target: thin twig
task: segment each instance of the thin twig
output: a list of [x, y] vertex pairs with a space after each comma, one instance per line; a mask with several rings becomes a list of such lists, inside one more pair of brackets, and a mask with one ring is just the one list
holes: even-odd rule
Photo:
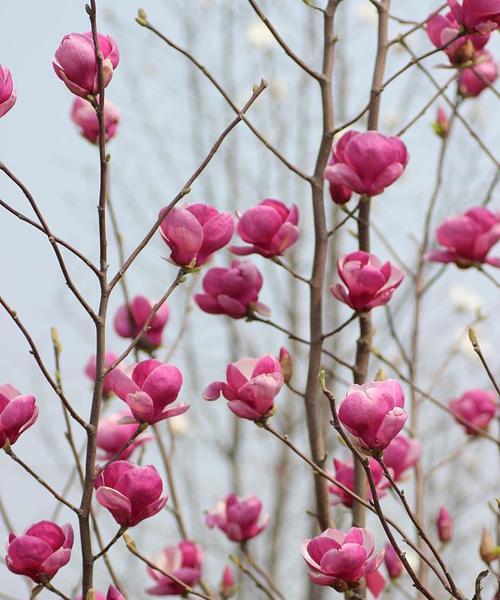
[[225, 139], [236, 125], [242, 121], [244, 115], [260, 95], [267, 87], [268, 83], [261, 79], [260, 84], [256, 85], [250, 98], [239, 112], [237, 116], [224, 130], [212, 146], [206, 157], [186, 182], [182, 188], [170, 203], [162, 212], [144, 238], [132, 252], [112, 279], [109, 284], [109, 288], [111, 291], [151, 239], [158, 229], [164, 219], [168, 214], [183, 197], [190, 193], [192, 185], [210, 162]]
[[28, 473], [57, 500], [66, 506], [76, 514], [78, 515], [80, 511], [70, 502], [62, 496], [50, 485], [30, 467], [12, 451], [12, 449], [8, 443], [3, 448], [4, 452], [18, 464]]

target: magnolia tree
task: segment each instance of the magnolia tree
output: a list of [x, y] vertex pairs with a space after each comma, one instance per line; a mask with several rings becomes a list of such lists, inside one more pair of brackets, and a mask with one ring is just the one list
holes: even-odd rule
[[[354, 85], [368, 89], [359, 109], [345, 106], [348, 1], [304, 2], [299, 13], [314, 53], [300, 50], [287, 30], [286, 14], [273, 21], [274, 3], [241, 2], [257, 19], [251, 33], [255, 45], [271, 43], [300, 75], [298, 114], [299, 152], [267, 136], [250, 115], [256, 102], [264, 112], [267, 82], [262, 78], [241, 102], [232, 98], [222, 75], [207, 69], [191, 47], [182, 47], [154, 24], [154, 15], [138, 10], [136, 36], [143, 36], [149, 46], [168, 45], [223, 99], [233, 114], [211, 141], [208, 152], [158, 213], [142, 207], [148, 221], [136, 243], [128, 242], [118, 223], [129, 209], [112, 200], [109, 142], [121, 133], [120, 110], [108, 99], [125, 60], [114, 37], [103, 33], [95, 0], [85, 7], [91, 31], [65, 34], [52, 59], [54, 74], [72, 100], [70, 118], [94, 149], [99, 168], [96, 227], [83, 231], [89, 253], [51, 229], [44, 205], [3, 161], [0, 170], [25, 199], [22, 209], [2, 193], [3, 220], [15, 215], [51, 246], [54, 262], [84, 316], [82, 331], [94, 354], [80, 367], [79, 395], [67, 390], [61, 361], [64, 332], [51, 327], [52, 357], [44, 352], [17, 308], [2, 293], [0, 302], [44, 380], [43, 403], [31, 393], [29, 377], [0, 385], [0, 443], [5, 464], [11, 461], [35, 484], [28, 510], [15, 511], [17, 489], [4, 480], [0, 513], [8, 533], [0, 594], [25, 589], [24, 596], [114, 600], [154, 596], [179, 596], [221, 600], [231, 598], [413, 598], [471, 600], [499, 598], [500, 513], [487, 475], [497, 472], [498, 437], [492, 425], [498, 410], [498, 366], [484, 354], [475, 327], [489, 317], [479, 309], [466, 328], [476, 360], [459, 392], [448, 396], [440, 377], [455, 367], [456, 345], [432, 358], [434, 375], [420, 367], [424, 356], [446, 336], [440, 279], [464, 277], [466, 272], [491, 295], [498, 291], [500, 214], [492, 205], [499, 165], [482, 132], [463, 110], [496, 91], [497, 66], [491, 49], [500, 20], [500, 0], [449, 0], [419, 21], [393, 10], [390, 0], [366, 0], [377, 25], [375, 52], [369, 55], [371, 85], [350, 74]], [[421, 170], [407, 135], [423, 122], [427, 138], [439, 141], [429, 200], [414, 199], [422, 229], [403, 250], [394, 227], [380, 230], [371, 214], [395, 188], [403, 196], [406, 173]], [[261, 197], [248, 207], [240, 199], [232, 154], [217, 174], [236, 192], [226, 207], [196, 190], [234, 134], [243, 128], [267, 153], [259, 164]], [[495, 168], [493, 181], [456, 212], [443, 192], [446, 162], [459, 126], [468, 143]], [[380, 105], [397, 80], [410, 75], [410, 94], [418, 72], [433, 92], [398, 131], [384, 132]], [[62, 487], [37, 469], [37, 420], [52, 402], [61, 404], [64, 420], [51, 433], [65, 439], [66, 461], [55, 451], [52, 456]], [[0, 66], [0, 117], [18, 108], [12, 72]], [[177, 456], [186, 427], [217, 450]], [[283, 166], [283, 189], [270, 198], [265, 177], [270, 159]], [[169, 263], [142, 275], [141, 285], [130, 285], [134, 268], [145, 255], [151, 263], [160, 255]], [[99, 284], [97, 298], [71, 271], [76, 262]], [[423, 306], [432, 293], [437, 323], [423, 334]], [[159, 300], [149, 300], [148, 280], [164, 280], [171, 274]], [[469, 445], [481, 459], [471, 478], [463, 453]], [[309, 142], [308, 110], [321, 125], [319, 139]], [[391, 73], [387, 67], [392, 48], [406, 59]], [[474, 491], [458, 507], [453, 496], [468, 484]], [[290, 200], [290, 179], [299, 181], [301, 202]], [[463, 520], [467, 544], [455, 542], [454, 528]], [[417, 54], [411, 40], [424, 33], [426, 47]], [[485, 529], [476, 528], [467, 510], [480, 515]], [[317, 90], [313, 106], [303, 90], [311, 84]], [[232, 36], [237, 24], [228, 12], [224, 22]], [[196, 129], [212, 131], [214, 123], [201, 118]], [[20, 438], [33, 441], [20, 456], [17, 450]], [[194, 471], [204, 474], [203, 485], [192, 486]], [[426, 59], [441, 59], [439, 73], [426, 64]], [[195, 329], [188, 327], [192, 312], [202, 318]], [[381, 241], [381, 252], [373, 253], [372, 233]], [[223, 482], [216, 474], [229, 466], [230, 476]], [[226, 61], [234, 61], [230, 44], [224, 48]], [[226, 343], [230, 350], [227, 362], [219, 348]], [[93, 386], [82, 395], [85, 375]], [[143, 154], [130, 148], [138, 165]], [[492, 318], [498, 317], [498, 299], [494, 301]], [[173, 360], [185, 345], [185, 359]], [[187, 420], [196, 412], [196, 428]]]

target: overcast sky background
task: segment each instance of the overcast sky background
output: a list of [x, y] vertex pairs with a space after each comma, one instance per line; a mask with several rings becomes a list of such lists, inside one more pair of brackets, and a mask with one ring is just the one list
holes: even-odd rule
[[[100, 1], [99, 29], [116, 37], [122, 58], [106, 94], [121, 110], [120, 132], [111, 145], [111, 191], [129, 253], [162, 208], [176, 195], [233, 115], [203, 76], [192, 71], [185, 59], [133, 22], [139, 5], [129, 0]], [[1, 2], [0, 17], [4, 25], [0, 43], [0, 63], [11, 68], [18, 96], [17, 104], [0, 123], [0, 159], [30, 188], [54, 232], [72, 242], [93, 259], [97, 259], [96, 208], [98, 193], [98, 151], [80, 138], [69, 117], [73, 97], [53, 72], [51, 59], [64, 33], [89, 30], [83, 2], [18, 0]], [[300, 73], [262, 29], [248, 3], [219, 0], [144, 0], [142, 4], [153, 24], [191, 51], [219, 77], [240, 105], [251, 95], [252, 85], [264, 77], [271, 84], [250, 114], [271, 141], [281, 145], [288, 157], [309, 172], [314, 162], [321, 119], [316, 85], [304, 82]], [[229, 473], [214, 442], [229, 440], [229, 418], [223, 401], [204, 406], [200, 393], [208, 382], [222, 378], [229, 355], [228, 333], [218, 318], [193, 310], [189, 337], [172, 358], [183, 371], [186, 382], [179, 400], [192, 402], [188, 431], [178, 439], [176, 461], [191, 527], [207, 550], [208, 576], [215, 584], [229, 547], [221, 535], [202, 529], [202, 511], [229, 492]], [[67, 290], [46, 238], [3, 211], [0, 215], [2, 249], [0, 292], [29, 328], [47, 364], [52, 369], [50, 326], [58, 327], [63, 349], [64, 386], [75, 407], [86, 415], [90, 400], [90, 386], [81, 371], [93, 349], [93, 333], [85, 313]], [[211, 202], [221, 209], [241, 211], [268, 196], [300, 204], [304, 232], [297, 251], [300, 272], [309, 273], [311, 252], [309, 190], [299, 182], [240, 124], [194, 186], [188, 202]], [[60, 404], [41, 377], [20, 333], [4, 313], [0, 313], [0, 379], [38, 397], [40, 421], [16, 444], [15, 451], [60, 490], [72, 465], [64, 438]], [[434, 107], [404, 137], [412, 157], [404, 177], [374, 204], [374, 219], [403, 259], [411, 262], [434, 179], [438, 142], [430, 130]], [[426, 378], [473, 318], [471, 312], [456, 311], [456, 298], [468, 292], [478, 296], [489, 319], [478, 328], [487, 356], [498, 374], [498, 296], [493, 285], [478, 273], [450, 268], [427, 300], [424, 321], [422, 369]], [[454, 560], [461, 585], [468, 586], [481, 567], [474, 550], [459, 544], [482, 525], [491, 525], [485, 499], [493, 498], [496, 452], [482, 441], [465, 450], [454, 495], [460, 509]], [[376, 34], [369, 0], [352, 0], [342, 9], [340, 39], [347, 74], [343, 120], [357, 113], [367, 100]], [[458, 125], [435, 221], [481, 202], [494, 174], [493, 164]], [[35, 521], [52, 516], [54, 500], [4, 456], [0, 456], [0, 496], [18, 533]], [[299, 0], [268, 0], [261, 3], [285, 38], [312, 64], [319, 65], [321, 25], [319, 17]], [[380, 125], [383, 132], [396, 133], [436, 91], [413, 69], [384, 93]], [[176, 269], [161, 258], [168, 254], [157, 236], [128, 273], [130, 291], [158, 298], [175, 278]], [[245, 422], [244, 493], [258, 491], [265, 501], [272, 497], [272, 478], [261, 476], [271, 470], [277, 447]], [[290, 538], [285, 548], [294, 577], [284, 578], [290, 600], [300, 600], [305, 578], [299, 552], [308, 524], [304, 516], [305, 497], [288, 513]], [[481, 367], [466, 350], [459, 350], [453, 364], [434, 391], [442, 401], [468, 388], [488, 386]], [[496, 96], [488, 92], [461, 110], [491, 149], [498, 149], [499, 114]], [[464, 443], [464, 435], [447, 417], [428, 411], [429, 453], [423, 458], [427, 465], [436, 463], [436, 452], [452, 451]], [[150, 556], [178, 539], [170, 515], [159, 515], [133, 532]], [[286, 324], [287, 296], [283, 274], [257, 257], [255, 261], [267, 276], [261, 299], [272, 307], [275, 320]], [[261, 353], [276, 353], [285, 339], [260, 325], [240, 322], [236, 327], [249, 335], [250, 344]], [[393, 2], [394, 14], [421, 21], [438, 4], [432, 0]], [[67, 257], [75, 282], [95, 304], [98, 290], [97, 281], [81, 264]], [[0, 565], [0, 591], [20, 600], [27, 597], [23, 582]], [[183, 289], [171, 300], [172, 316], [166, 331], [167, 342], [173, 340], [180, 326], [186, 297]], [[5, 177], [0, 177], [0, 197], [30, 215], [25, 199]], [[55, 584], [68, 591], [77, 580], [79, 549], [76, 541], [72, 564], [58, 574]], [[430, 485], [430, 512], [438, 506], [450, 482], [439, 477]], [[141, 565], [134, 572], [129, 598], [138, 598], [148, 582]], [[409, 59], [399, 50], [392, 51], [387, 72], [392, 73]], [[434, 55], [425, 63], [442, 82], [451, 72], [433, 68], [446, 61]], [[406, 341], [409, 312], [402, 309], [396, 323]], [[108, 348], [118, 352], [127, 345], [110, 330]], [[307, 470], [297, 464], [298, 494], [309, 480]], [[411, 40], [419, 53], [431, 48], [423, 34]], [[307, 299], [300, 304], [301, 334], [306, 334]], [[107, 515], [103, 515], [105, 537], [112, 536], [117, 527]], [[377, 317], [379, 340], [387, 339], [382, 310]], [[104, 590], [109, 580], [101, 565], [95, 581]], [[352, 354], [354, 329], [339, 349]], [[491, 465], [475, 488], [477, 468], [480, 463]], [[374, 252], [385, 258], [388, 251], [374, 235]], [[157, 453], [150, 447], [145, 461], [159, 465]], [[118, 288], [111, 304], [111, 316], [122, 301]], [[341, 243], [346, 252], [353, 248], [353, 238], [346, 234]], [[132, 573], [128, 559], [119, 563], [120, 574]], [[230, 254], [224, 250], [215, 263], [226, 266]], [[116, 248], [112, 249], [111, 273], [117, 268]], [[302, 369], [297, 369], [297, 386], [304, 380]], [[65, 509], [58, 520], [72, 519]], [[8, 535], [0, 521], [0, 539]], [[498, 38], [491, 45], [498, 55]], [[111, 556], [124, 556], [120, 547]], [[392, 23], [391, 34], [402, 28]], [[461, 490], [460, 480], [471, 487]], [[491, 204], [498, 210], [498, 196]], [[405, 284], [398, 293], [404, 298]]]

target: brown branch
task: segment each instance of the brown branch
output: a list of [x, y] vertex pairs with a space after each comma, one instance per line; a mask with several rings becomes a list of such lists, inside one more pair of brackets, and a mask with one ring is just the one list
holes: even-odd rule
[[[365, 456], [354, 446], [349, 437], [344, 431], [338, 417], [335, 396], [322, 384], [322, 388], [325, 395], [329, 401], [333, 420], [332, 425], [338, 433], [353, 455], [362, 466], [368, 481], [373, 500], [373, 504], [375, 511], [390, 542], [414, 584], [414, 587], [427, 598], [430, 600], [435, 600], [434, 597], [421, 582], [408, 561], [405, 554], [400, 548], [391, 530], [380, 505], [377, 489], [376, 485], [374, 481], [370, 466], [369, 458]], [[448, 587], [445, 588], [450, 591]]]
[[358, 317], [358, 313], [355, 311], [346, 321], [337, 327], [333, 330], [325, 334], [322, 335], [323, 339], [326, 339], [331, 337], [335, 335], [341, 331], [346, 327], [353, 321]]
[[416, 385], [395, 365], [383, 355], [381, 353], [378, 349], [372, 347], [371, 352], [375, 356], [394, 371], [400, 379], [406, 383], [420, 395], [461, 423], [462, 425], [466, 426], [475, 432], [475, 434], [491, 441], [500, 446], [500, 440], [486, 431], [474, 426], [459, 415], [455, 413], [448, 407]]
[[240, 559], [234, 555], [229, 555], [229, 559], [246, 575], [253, 581], [257, 588], [261, 590], [266, 596], [270, 600], [276, 600], [275, 596], [270, 588], [256, 577], [254, 573], [244, 565]]
[[79, 510], [70, 502], [61, 495], [29, 466], [15, 454], [8, 443], [3, 448], [4, 452], [19, 465], [34, 479], [43, 487], [59, 502], [63, 504], [79, 516]]
[[[53, 235], [53, 238], [56, 243], [64, 247], [78, 258], [97, 275], [99, 271], [95, 265], [82, 253], [69, 243], [57, 236]], [[41, 232], [48, 236], [47, 231], [38, 223], [14, 208], [0, 198], [0, 205], [23, 222], [25, 222]]]
[[[293, 444], [289, 437], [280, 433], [267, 423], [257, 424], [270, 433], [284, 444], [293, 452], [312, 468], [313, 472], [342, 490], [352, 498], [365, 506], [365, 508], [374, 513], [376, 512], [373, 506], [365, 499], [359, 496], [352, 490], [347, 487], [341, 482], [330, 475]], [[442, 585], [446, 588], [446, 581], [433, 563], [429, 560], [411, 540], [396, 522], [386, 517], [386, 522], [396, 531], [400, 534], [404, 542], [408, 544], [419, 556], [423, 561], [427, 562]]]
[[0, 303], [9, 315], [23, 335], [27, 341], [30, 348], [30, 353], [34, 358], [41, 372], [46, 380], [58, 396], [73, 419], [77, 421], [83, 428], [87, 428], [87, 424], [71, 406], [64, 394], [50, 374], [43, 361], [31, 335], [19, 318], [17, 312], [9, 306], [5, 300], [0, 295]]
[[[499, 167], [499, 163], [490, 149], [485, 144], [477, 133], [470, 125], [467, 120], [463, 117], [459, 111], [456, 111], [456, 117], [467, 130], [470, 135], [478, 144], [484, 152], [497, 168]], [[440, 89], [440, 85], [426, 67], [423, 66], [414, 51], [402, 40], [401, 44], [408, 54], [413, 57], [413, 62], [419, 70], [421, 70], [436, 89]], [[443, 92], [442, 97], [451, 109], [455, 111], [455, 103]]]
[[[323, 69], [322, 73], [317, 72], [308, 65], [296, 54], [291, 49], [286, 43], [260, 8], [255, 0], [248, 0], [253, 9], [264, 24], [284, 51], [302, 70], [322, 84], [328, 76]], [[326, 16], [330, 7], [324, 11], [324, 15]]]
[[28, 201], [36, 215], [44, 232], [46, 235], [52, 247], [67, 286], [95, 323], [97, 317], [94, 311], [76, 287], [70, 275], [56, 239], [46, 221], [34, 198], [26, 186], [8, 169], [4, 163], [0, 162], [0, 170], [4, 172], [19, 188]]
[[93, 557], [94, 562], [103, 556], [107, 554], [110, 549], [123, 535], [126, 531], [128, 527], [121, 526], [117, 532], [106, 546], [103, 547], [100, 552]]
[[471, 328], [468, 333], [470, 341], [475, 352], [478, 356], [494, 388], [500, 397], [500, 387], [496, 381], [490, 368], [482, 352], [475, 330]]
[[453, 596], [459, 600], [465, 600], [463, 594], [458, 590], [454, 581], [439, 553], [426, 533], [423, 527], [411, 509], [406, 499], [405, 493], [395, 482], [384, 462], [382, 456], [375, 456], [375, 458], [380, 465], [384, 473], [385, 478], [389, 481], [390, 485], [401, 501], [407, 514], [414, 525], [418, 533], [418, 535], [425, 543], [440, 566], [449, 584]]
[[153, 306], [150, 314], [141, 329], [132, 340], [131, 342], [115, 361], [105, 371], [105, 375], [118, 366], [136, 347], [143, 335], [147, 332], [154, 317], [176, 288], [185, 281], [187, 271], [181, 266], [175, 279], [168, 289], [158, 301]]
[[[332, 88], [332, 82], [336, 39], [334, 31], [335, 15], [339, 2], [335, 0], [329, 0], [323, 16], [323, 50], [322, 75], [319, 81], [321, 96], [321, 108], [323, 120], [322, 135], [316, 159], [313, 177], [311, 181], [311, 190], [314, 226], [314, 255], [310, 282], [309, 327], [311, 343], [309, 348], [308, 367], [305, 396], [306, 419], [310, 450], [315, 464], [324, 465], [326, 458], [325, 445], [320, 413], [318, 377], [323, 349], [323, 301], [328, 243], [328, 236], [324, 200], [324, 171], [330, 154], [333, 137], [334, 123], [334, 110]], [[321, 530], [325, 529], [332, 524], [329, 493], [326, 481], [318, 474], [314, 474], [317, 519]]]
[[[208, 68], [201, 63], [187, 50], [181, 47], [151, 24], [145, 17], [138, 17], [136, 20], [139, 24], [156, 35], [172, 48], [184, 56], [203, 73], [222, 96], [235, 113], [239, 114], [240, 112], [236, 104], [227, 91], [208, 69]], [[245, 115], [241, 115], [241, 119], [253, 134], [260, 140], [262, 144], [272, 152], [286, 167], [304, 180], [309, 181], [310, 177], [292, 163], [272, 144], [269, 141], [249, 120]]]
[[271, 261], [283, 268], [295, 278], [309, 285], [310, 284], [310, 280], [305, 277], [302, 276], [295, 271], [289, 266], [284, 263], [279, 257], [275, 256], [276, 257], [271, 258]]
[[108, 164], [110, 159], [106, 152], [106, 137], [104, 111], [105, 101], [105, 88], [103, 72], [103, 56], [99, 45], [96, 0], [90, 0], [90, 5], [85, 5], [89, 17], [94, 47], [97, 69], [98, 97], [91, 100], [96, 113], [99, 127], [98, 143], [99, 147], [99, 186], [98, 209], [100, 302], [96, 322], [96, 375], [92, 398], [89, 422], [87, 429], [87, 443], [85, 461], [85, 474], [80, 507], [79, 522], [82, 562], [82, 597], [87, 598], [88, 591], [93, 588], [94, 558], [90, 527], [95, 473], [97, 440], [97, 431], [101, 410], [105, 372], [106, 322], [108, 303], [111, 290], [108, 284], [108, 246], [106, 224], [106, 209], [108, 182]]
[[239, 112], [237, 116], [226, 128], [215, 142], [206, 157], [195, 171], [186, 182], [179, 193], [174, 198], [157, 219], [144, 238], [129, 256], [119, 270], [111, 280], [108, 287], [111, 291], [151, 239], [156, 232], [163, 220], [179, 201], [191, 191], [191, 186], [203, 171], [212, 159], [225, 139], [235, 126], [242, 120], [244, 115], [255, 101], [266, 88], [268, 84], [262, 79], [260, 84], [255, 86], [252, 95], [245, 105]]
[[191, 586], [187, 585], [182, 581], [173, 575], [163, 570], [154, 563], [138, 552], [134, 542], [128, 534], [124, 534], [123, 537], [127, 548], [131, 553], [148, 566], [174, 582], [183, 588], [185, 595], [189, 596], [189, 595], [205, 599], [206, 600], [214, 600], [214, 596], [209, 596], [194, 590]]

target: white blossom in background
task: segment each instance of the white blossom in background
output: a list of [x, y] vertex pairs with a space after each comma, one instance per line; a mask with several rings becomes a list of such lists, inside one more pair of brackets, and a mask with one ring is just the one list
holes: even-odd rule
[[260, 49], [269, 49], [275, 41], [271, 33], [265, 24], [259, 19], [248, 24], [246, 28], [246, 39], [249, 44]]
[[464, 287], [457, 285], [453, 285], [449, 291], [449, 296], [454, 310], [459, 313], [466, 313], [477, 314], [482, 308], [481, 300], [478, 295]]
[[388, 129], [392, 129], [398, 126], [401, 121], [401, 117], [399, 113], [395, 111], [387, 111], [383, 117], [383, 123], [384, 127]]
[[286, 83], [281, 79], [272, 79], [269, 83], [269, 91], [273, 98], [278, 100], [282, 99], [286, 96], [287, 90]]
[[168, 424], [172, 434], [176, 437], [182, 437], [186, 435], [191, 428], [191, 424], [189, 418], [186, 414], [181, 414], [170, 420]]
[[359, 5], [356, 10], [356, 15], [360, 21], [366, 24], [375, 25], [378, 21], [378, 15], [375, 6], [367, 0], [364, 3]]
[[[473, 348], [469, 338], [468, 331], [461, 329], [457, 334], [456, 338], [457, 342], [457, 346], [461, 353], [467, 358], [471, 360], [479, 360]], [[480, 345], [482, 352], [485, 357], [492, 353], [492, 346], [487, 341], [483, 341], [483, 340], [479, 334]]]

